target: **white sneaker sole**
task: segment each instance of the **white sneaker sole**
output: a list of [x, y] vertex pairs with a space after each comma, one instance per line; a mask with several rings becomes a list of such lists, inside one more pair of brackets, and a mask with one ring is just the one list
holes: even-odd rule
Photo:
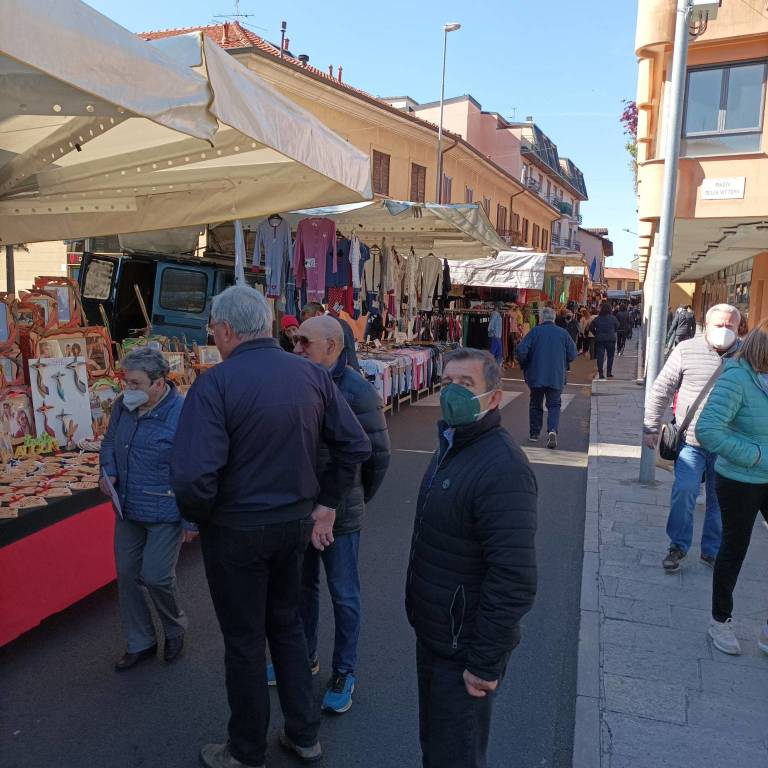
[[734, 656], [741, 655], [741, 651], [740, 647], [736, 648], [730, 647], [725, 646], [720, 644], [716, 637], [708, 630], [708, 634], [712, 642], [714, 647], [725, 654]]

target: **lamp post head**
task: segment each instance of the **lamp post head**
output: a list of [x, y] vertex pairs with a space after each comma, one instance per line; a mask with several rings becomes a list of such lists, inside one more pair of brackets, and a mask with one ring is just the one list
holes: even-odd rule
[[461, 24], [454, 22], [445, 24], [443, 28], [446, 33], [456, 31], [461, 28]]

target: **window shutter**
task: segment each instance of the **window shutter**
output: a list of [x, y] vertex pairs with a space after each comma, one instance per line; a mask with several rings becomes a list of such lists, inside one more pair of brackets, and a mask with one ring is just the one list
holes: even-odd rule
[[373, 174], [372, 183], [373, 181], [373, 193], [389, 196], [390, 155], [373, 150], [372, 156]]

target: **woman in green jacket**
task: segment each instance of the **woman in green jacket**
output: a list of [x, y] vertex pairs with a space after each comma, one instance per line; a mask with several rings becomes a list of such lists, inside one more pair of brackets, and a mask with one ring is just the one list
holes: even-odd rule
[[[708, 632], [716, 648], [723, 652], [735, 655], [742, 651], [732, 625], [733, 592], [748, 548], [758, 512], [768, 521], [768, 321], [764, 321], [748, 335], [734, 361], [730, 362], [716, 383], [699, 418], [696, 428], [696, 436], [702, 447], [715, 454], [716, 490], [721, 510], [723, 525], [722, 542], [715, 562], [713, 580], [712, 615]], [[761, 650], [768, 655], [768, 625], [764, 625], [758, 643]]]

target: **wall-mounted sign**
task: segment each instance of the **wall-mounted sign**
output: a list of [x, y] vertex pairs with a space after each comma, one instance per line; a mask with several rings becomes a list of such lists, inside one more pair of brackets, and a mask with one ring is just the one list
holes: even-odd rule
[[725, 177], [719, 178], [703, 179], [701, 186], [701, 200], [709, 200], [743, 199], [745, 191], [745, 177]]

